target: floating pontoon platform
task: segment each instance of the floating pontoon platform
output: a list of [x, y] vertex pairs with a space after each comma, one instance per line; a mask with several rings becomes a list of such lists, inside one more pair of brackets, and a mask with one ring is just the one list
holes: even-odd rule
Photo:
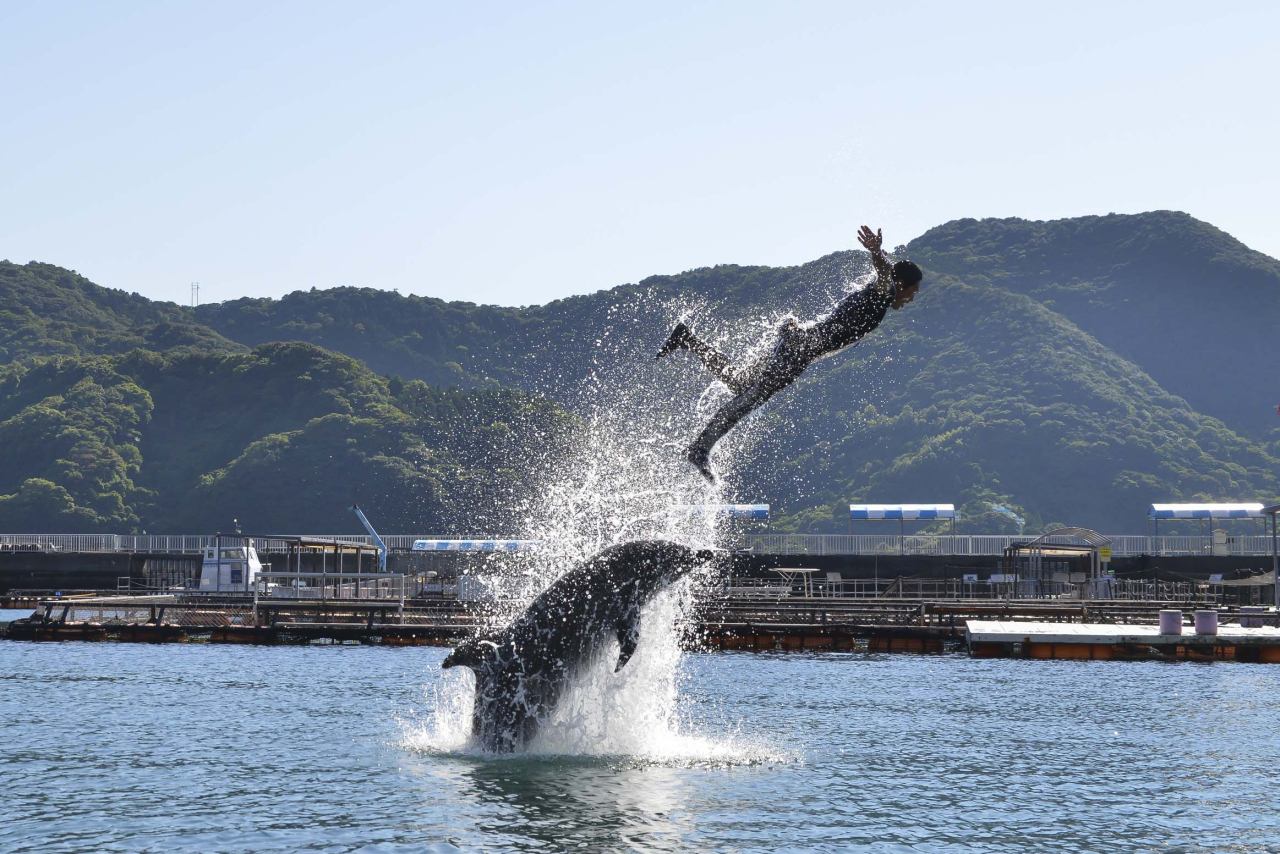
[[1065, 623], [968, 620], [966, 636], [970, 655], [976, 657], [1018, 657], [1040, 659], [1136, 659], [1157, 657], [1202, 660], [1233, 660], [1280, 663], [1280, 626], [1247, 627], [1236, 625], [1219, 625], [1216, 634], [1162, 634], [1156, 625]]

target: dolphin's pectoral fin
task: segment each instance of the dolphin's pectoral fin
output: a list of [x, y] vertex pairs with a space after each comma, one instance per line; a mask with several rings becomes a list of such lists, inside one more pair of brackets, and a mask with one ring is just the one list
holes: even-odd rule
[[626, 664], [635, 652], [639, 642], [639, 618], [632, 618], [619, 623], [617, 630], [617, 636], [620, 647], [620, 654], [615, 669], [615, 673], [620, 671]]

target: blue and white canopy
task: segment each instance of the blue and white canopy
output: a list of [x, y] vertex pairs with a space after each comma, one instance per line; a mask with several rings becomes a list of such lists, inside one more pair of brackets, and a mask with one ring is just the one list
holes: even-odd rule
[[465, 551], [510, 552], [535, 550], [541, 546], [541, 540], [480, 540], [442, 539], [436, 540], [421, 539], [413, 541], [412, 551]]
[[1259, 518], [1263, 516], [1263, 507], [1261, 503], [1249, 503], [1245, 504], [1152, 504], [1149, 513], [1149, 518], [1154, 520], [1165, 519], [1189, 519], [1212, 518], [1216, 519], [1245, 518]]
[[770, 504], [687, 504], [677, 505], [671, 508], [673, 514], [691, 516], [714, 515], [720, 517], [739, 519], [750, 519], [769, 520]]
[[850, 517], [855, 520], [904, 519], [956, 519], [954, 504], [868, 504], [866, 505], [850, 505]]

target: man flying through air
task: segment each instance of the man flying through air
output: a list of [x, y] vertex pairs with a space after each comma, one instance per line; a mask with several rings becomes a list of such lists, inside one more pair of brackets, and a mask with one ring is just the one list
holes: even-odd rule
[[709, 482], [716, 482], [709, 461], [711, 448], [743, 418], [798, 378], [811, 363], [859, 341], [881, 323], [890, 305], [895, 310], [912, 301], [919, 290], [923, 276], [919, 267], [908, 259], [892, 264], [882, 250], [882, 234], [863, 225], [858, 236], [860, 243], [870, 252], [877, 277], [874, 282], [842, 300], [830, 314], [810, 325], [803, 326], [789, 318], [778, 328], [776, 340], [748, 367], [740, 369], [712, 346], [702, 341], [683, 323], [678, 323], [657, 355], [659, 359], [678, 349], [692, 350], [711, 374], [726, 385], [735, 396], [720, 408], [686, 451], [686, 458], [693, 463]]

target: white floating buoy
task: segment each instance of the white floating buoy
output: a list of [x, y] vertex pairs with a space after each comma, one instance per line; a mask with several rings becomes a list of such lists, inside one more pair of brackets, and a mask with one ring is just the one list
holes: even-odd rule
[[1218, 612], [1215, 610], [1201, 610], [1194, 613], [1195, 630], [1197, 635], [1217, 635], [1218, 631]]
[[1183, 613], [1179, 610], [1161, 610], [1159, 613], [1159, 629], [1161, 634], [1176, 635], [1181, 635], [1183, 624]]

